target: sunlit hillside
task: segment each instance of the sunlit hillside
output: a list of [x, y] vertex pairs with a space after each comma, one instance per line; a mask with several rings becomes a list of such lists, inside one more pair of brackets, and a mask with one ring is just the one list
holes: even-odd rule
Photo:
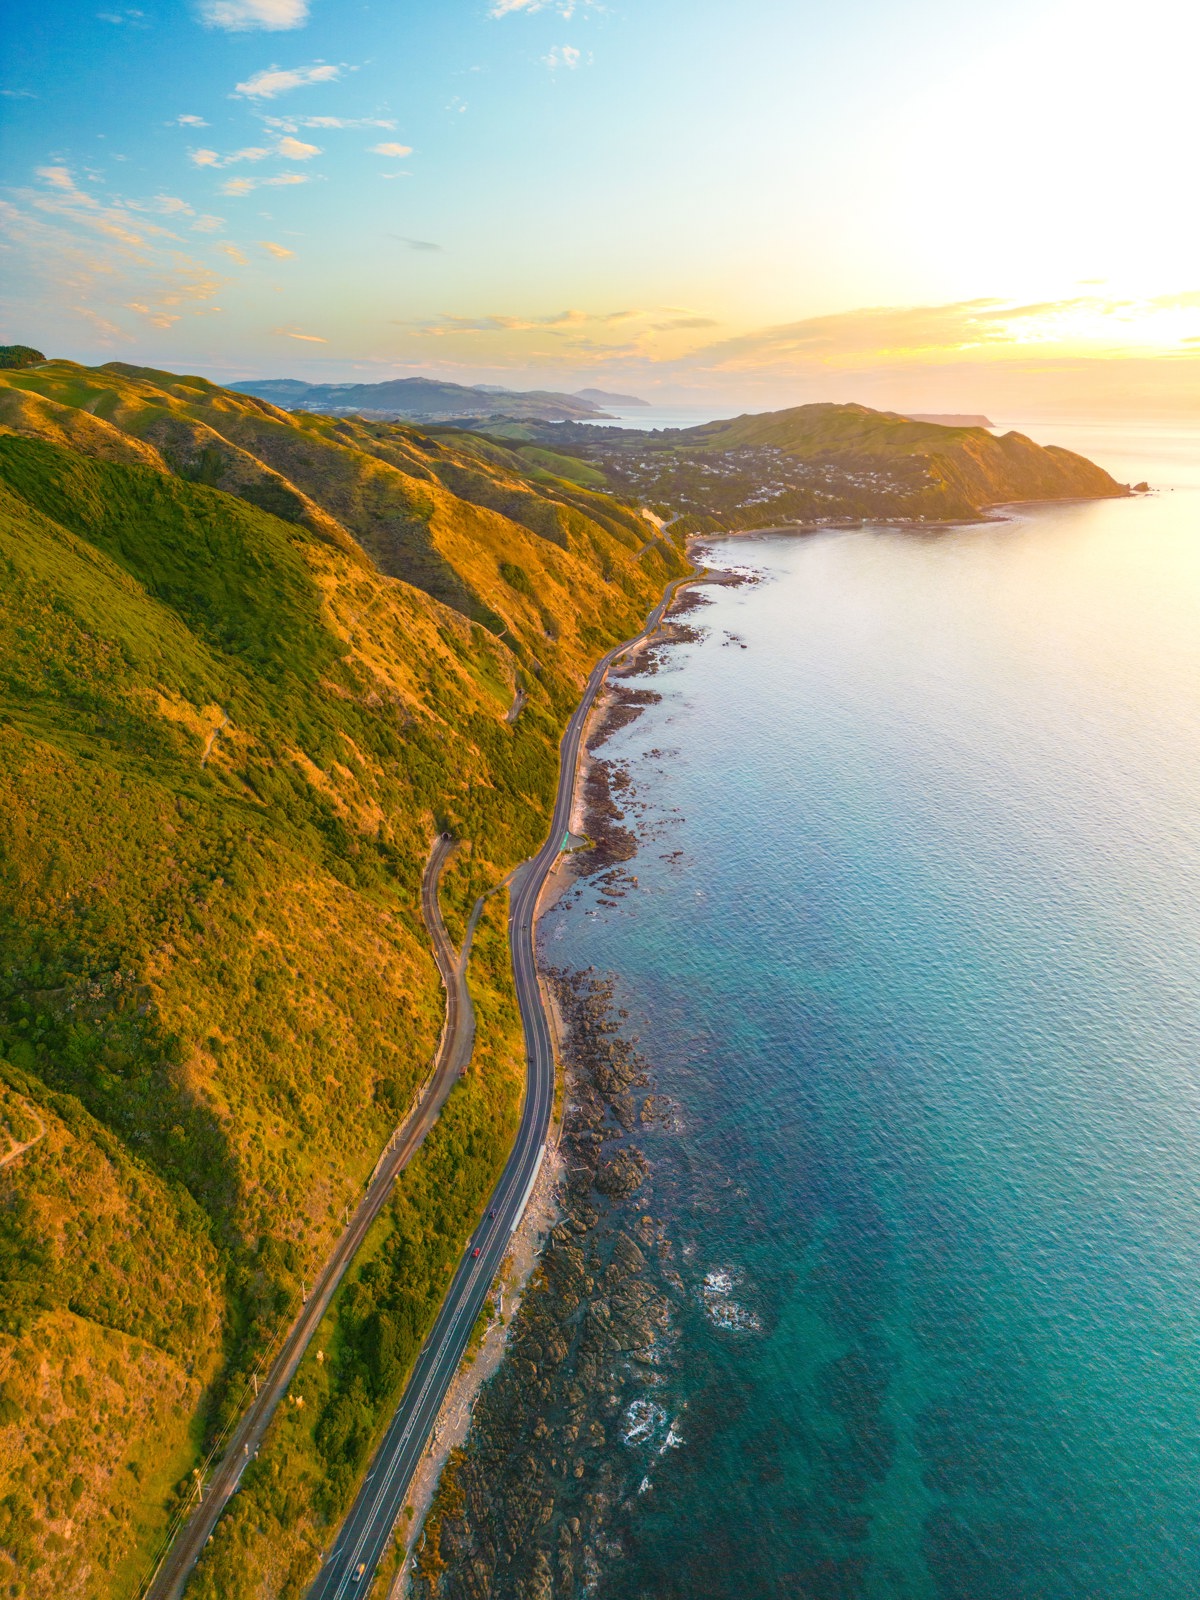
[[[0, 1575], [32, 1597], [127, 1595], [172, 1502], [245, 1371], [296, 1304], [429, 1064], [441, 1024], [442, 995], [417, 906], [420, 875], [433, 835], [448, 826], [469, 841], [447, 883], [446, 914], [457, 937], [472, 899], [540, 843], [554, 782], [558, 732], [594, 657], [636, 628], [684, 559], [635, 512], [473, 438], [289, 414], [195, 378], [60, 363], [0, 376], [0, 1051], [6, 1125], [25, 1153], [0, 1169], [0, 1464], [8, 1481]], [[519, 1062], [486, 1039], [430, 1154], [452, 1175], [433, 1201], [413, 1178], [419, 1243], [405, 1268], [428, 1286], [503, 1157], [520, 1094]], [[351, 1480], [366, 1440], [328, 1437], [327, 1476]], [[504, 991], [502, 920], [491, 940], [489, 982]], [[417, 1295], [407, 1339], [417, 1339], [429, 1306]]]

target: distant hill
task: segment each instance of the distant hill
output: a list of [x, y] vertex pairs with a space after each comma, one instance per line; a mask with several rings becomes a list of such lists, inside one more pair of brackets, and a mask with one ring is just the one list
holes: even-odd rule
[[233, 391], [256, 396], [288, 410], [313, 412], [328, 415], [354, 415], [391, 420], [440, 421], [483, 419], [500, 416], [547, 421], [594, 419], [606, 415], [592, 399], [549, 391], [513, 391], [491, 386], [468, 386], [422, 378], [406, 378], [371, 384], [311, 384], [289, 379], [246, 380], [228, 385]]
[[995, 426], [986, 416], [978, 414], [906, 414], [910, 421], [921, 422], [950, 427], [984, 427], [990, 429]]
[[852, 404], [824, 403], [732, 418], [687, 429], [642, 430], [560, 424], [549, 430], [528, 423], [514, 431], [553, 439], [556, 452], [572, 451], [603, 473], [607, 482], [676, 519], [672, 531], [702, 532], [852, 519], [930, 522], [976, 519], [986, 507], [1007, 502], [1120, 496], [1130, 492], [1101, 468], [1064, 448], [1040, 446], [1015, 431], [998, 437], [984, 426], [946, 426]]
[[982, 426], [954, 427], [924, 422], [854, 404], [813, 404], [758, 416], [748, 416], [687, 430], [687, 437], [706, 449], [771, 445], [791, 457], [812, 460], [833, 456], [868, 473], [900, 469], [913, 480], [911, 496], [920, 515], [948, 518], [973, 515], [989, 505], [1013, 501], [1116, 496], [1128, 491], [1085, 457], [1055, 446], [1043, 447], [1014, 431], [998, 438]]
[[593, 403], [600, 406], [612, 406], [627, 409], [633, 407], [649, 407], [650, 403], [640, 398], [620, 393], [615, 393], [593, 388], [587, 388], [574, 392], [576, 397]]

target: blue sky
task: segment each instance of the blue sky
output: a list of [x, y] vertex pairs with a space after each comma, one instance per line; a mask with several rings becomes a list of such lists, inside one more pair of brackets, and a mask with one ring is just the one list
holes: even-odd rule
[[391, 0], [213, 0], [119, 8], [54, 0], [10, 11], [0, 62], [3, 336], [89, 362], [119, 359], [235, 376], [383, 377], [407, 371], [533, 385], [623, 384], [671, 400], [720, 396], [753, 404], [829, 396], [1001, 408], [1036, 376], [1043, 392], [1095, 391], [1098, 364], [1116, 390], [1190, 405], [1200, 339], [1200, 241], [1190, 196], [1198, 149], [1191, 78], [1200, 32], [1192, 9], [1173, 0], [1119, 6], [1108, 0], [842, 0], [604, 0]]

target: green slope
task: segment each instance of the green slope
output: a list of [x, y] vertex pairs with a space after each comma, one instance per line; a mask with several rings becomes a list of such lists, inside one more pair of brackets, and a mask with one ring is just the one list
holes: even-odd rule
[[809, 460], [835, 457], [843, 463], [883, 467], [899, 463], [920, 463], [928, 478], [923, 495], [930, 513], [942, 508], [948, 516], [965, 515], [1004, 501], [1116, 496], [1126, 492], [1110, 475], [1083, 457], [1056, 446], [1042, 447], [1015, 431], [998, 437], [984, 427], [953, 427], [923, 422], [857, 405], [815, 404], [760, 416], [748, 416], [687, 431], [690, 439], [707, 449], [725, 450], [748, 446], [773, 446], [791, 456]]
[[983, 426], [945, 426], [853, 404], [822, 403], [719, 421], [692, 428], [654, 431], [564, 425], [551, 430], [525, 424], [511, 430], [514, 449], [529, 450], [523, 440], [554, 438], [554, 449], [576, 451], [614, 489], [676, 516], [675, 534], [854, 519], [937, 522], [975, 519], [989, 506], [1019, 501], [1120, 496], [1130, 491], [1087, 459], [1055, 446], [1043, 447], [1014, 431], [998, 437]]
[[[658, 545], [639, 556], [640, 518], [567, 483], [549, 493], [483, 441], [446, 446], [412, 430], [291, 421], [261, 403], [189, 380], [58, 364], [0, 375], [0, 1109], [13, 1141], [44, 1131], [0, 1172], [0, 1586], [41, 1597], [128, 1595], [204, 1441], [236, 1399], [243, 1374], [294, 1307], [432, 1058], [443, 999], [418, 912], [419, 875], [434, 832], [451, 825], [470, 841], [446, 889], [450, 921], [540, 841], [553, 788], [558, 734], [594, 654], [635, 628], [683, 559]], [[421, 1167], [397, 1201], [407, 1244], [377, 1289], [413, 1340], [431, 1311], [444, 1262], [512, 1135], [520, 1086], [519, 1040], [506, 989], [502, 899], [482, 933], [480, 1056], [429, 1151], [436, 1182]], [[310, 1444], [262, 1536], [335, 1513], [387, 1394], [371, 1391], [356, 1432], [306, 1413]], [[433, 509], [391, 563], [379, 527], [422, 493]], [[329, 1414], [359, 1403], [329, 1375]], [[442, 479], [473, 473], [463, 498]]]

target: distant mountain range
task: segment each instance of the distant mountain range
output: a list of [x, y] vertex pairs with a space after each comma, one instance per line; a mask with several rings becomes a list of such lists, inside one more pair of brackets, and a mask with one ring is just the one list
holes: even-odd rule
[[266, 400], [284, 409], [332, 415], [358, 415], [377, 419], [442, 422], [500, 417], [542, 421], [581, 421], [610, 419], [604, 405], [639, 406], [648, 404], [636, 398], [592, 389], [570, 394], [547, 391], [514, 391], [492, 386], [468, 386], [422, 378], [406, 378], [371, 384], [312, 384], [290, 379], [246, 380], [228, 385], [235, 391]]

